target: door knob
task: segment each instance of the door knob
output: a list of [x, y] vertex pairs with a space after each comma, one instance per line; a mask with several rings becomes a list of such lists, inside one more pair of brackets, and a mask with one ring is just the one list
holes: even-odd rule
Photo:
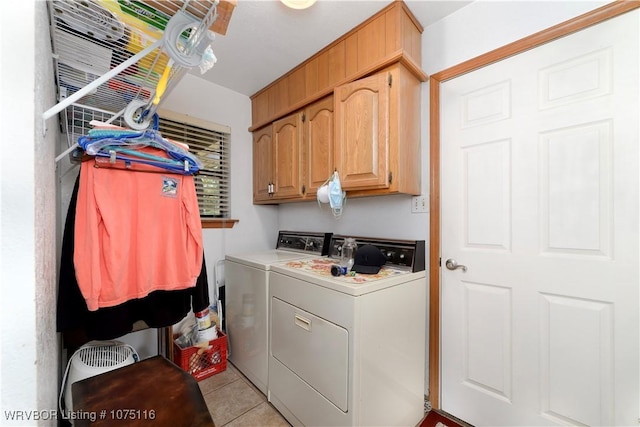
[[465, 265], [459, 265], [455, 259], [447, 259], [445, 265], [447, 269], [451, 270], [462, 269], [463, 272], [466, 272], [467, 268]]

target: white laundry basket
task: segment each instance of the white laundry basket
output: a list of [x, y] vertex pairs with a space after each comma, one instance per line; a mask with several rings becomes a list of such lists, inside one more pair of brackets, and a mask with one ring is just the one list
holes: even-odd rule
[[[138, 361], [139, 357], [135, 349], [129, 345], [118, 341], [91, 341], [80, 348], [73, 354], [68, 363], [61, 387], [61, 391], [59, 401], [60, 410], [64, 418], [71, 418], [68, 416], [73, 410], [73, 406], [71, 388], [72, 384], [78, 381], [122, 367], [132, 364]], [[62, 400], [64, 396], [66, 412], [62, 410]], [[71, 425], [74, 421], [70, 419]]]

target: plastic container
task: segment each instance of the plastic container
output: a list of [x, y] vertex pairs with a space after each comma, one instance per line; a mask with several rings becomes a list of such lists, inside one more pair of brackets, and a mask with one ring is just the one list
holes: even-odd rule
[[218, 336], [217, 332], [217, 328], [214, 324], [210, 327], [205, 329], [198, 330], [197, 337], [197, 342], [199, 343], [204, 342], [208, 342], [217, 338]]
[[354, 238], [345, 238], [344, 243], [342, 247], [341, 254], [340, 265], [345, 268], [346, 268], [346, 272], [349, 272], [353, 266], [355, 253], [357, 249], [357, 245]]
[[210, 317], [210, 313], [208, 308], [205, 308], [205, 309], [199, 312], [195, 313], [195, 316], [198, 327], [199, 330], [203, 330], [208, 329], [212, 326]]
[[227, 364], [227, 337], [222, 331], [218, 331], [218, 338], [207, 342], [209, 344], [193, 346], [186, 348], [180, 347], [174, 339], [174, 346], [173, 361], [185, 371], [199, 381], [226, 370]]

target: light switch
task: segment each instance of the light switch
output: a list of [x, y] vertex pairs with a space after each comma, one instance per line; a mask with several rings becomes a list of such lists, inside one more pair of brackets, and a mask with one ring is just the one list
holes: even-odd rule
[[411, 204], [412, 202], [411, 209], [411, 213], [428, 213], [429, 203], [428, 196], [422, 195], [420, 196], [416, 196], [412, 197]]

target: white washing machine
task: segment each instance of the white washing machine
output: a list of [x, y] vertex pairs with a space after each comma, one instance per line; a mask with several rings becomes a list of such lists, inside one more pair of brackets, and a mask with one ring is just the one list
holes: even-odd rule
[[229, 360], [261, 391], [266, 395], [268, 379], [268, 346], [269, 320], [268, 313], [269, 274], [272, 264], [302, 259], [321, 257], [327, 253], [331, 235], [326, 233], [279, 231], [276, 249], [260, 252], [225, 256], [225, 296], [226, 326], [230, 349]]
[[[325, 257], [290, 261], [272, 266], [269, 290], [271, 317], [268, 396], [270, 401], [292, 425], [325, 426], [398, 426], [417, 425], [424, 414], [424, 395], [427, 288], [424, 241], [405, 241], [355, 238], [359, 246], [372, 243], [386, 255], [387, 262], [377, 274], [359, 274], [335, 277], [330, 272], [335, 259]], [[344, 239], [334, 235], [331, 246], [336, 257]]]

